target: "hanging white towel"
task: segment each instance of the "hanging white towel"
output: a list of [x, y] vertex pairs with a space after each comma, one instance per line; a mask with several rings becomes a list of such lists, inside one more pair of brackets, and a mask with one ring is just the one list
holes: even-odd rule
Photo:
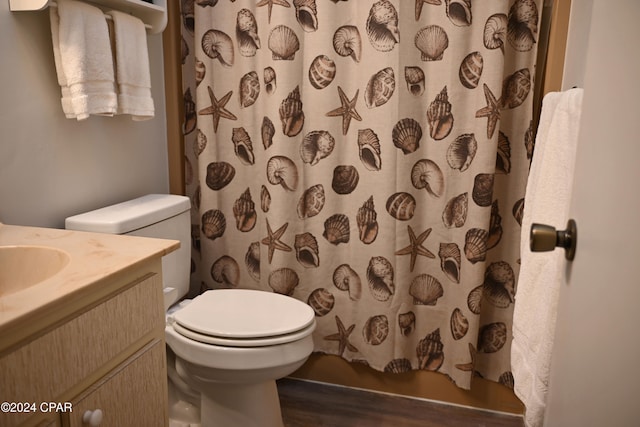
[[50, 16], [54, 57], [58, 80], [61, 87], [63, 112], [67, 118], [85, 119], [92, 115], [112, 115], [116, 113], [117, 107], [112, 54], [107, 23], [101, 10], [86, 3], [72, 0], [59, 0], [57, 8], [50, 7]]
[[133, 120], [146, 120], [154, 117], [154, 104], [151, 93], [151, 84], [146, 32], [144, 24], [139, 18], [117, 11], [111, 11], [107, 13], [113, 17], [117, 90], [118, 96], [118, 114], [130, 114]]
[[545, 411], [558, 301], [560, 287], [566, 283], [564, 272], [565, 262], [564, 251], [558, 250], [550, 252], [533, 254], [529, 247], [529, 235], [532, 222], [551, 225], [559, 229], [565, 229], [568, 218], [573, 182], [573, 176], [583, 93], [583, 89], [573, 89], [565, 92], [549, 93], [544, 97], [530, 173], [527, 183], [521, 234], [521, 265], [515, 302], [513, 326], [513, 340], [511, 348], [511, 359], [515, 393], [525, 405], [525, 423], [527, 427], [537, 427], [542, 425]]
[[71, 102], [71, 96], [62, 64], [60, 55], [59, 38], [59, 17], [57, 9], [50, 6], [49, 10], [50, 14], [50, 20], [53, 46], [54, 60], [57, 73], [57, 79], [61, 89], [61, 99], [62, 109], [67, 119], [76, 118]]

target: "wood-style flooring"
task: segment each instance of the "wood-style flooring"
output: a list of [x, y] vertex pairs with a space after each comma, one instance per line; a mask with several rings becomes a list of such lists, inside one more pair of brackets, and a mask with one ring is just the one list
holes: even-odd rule
[[277, 382], [285, 427], [450, 427], [523, 427], [523, 421], [521, 416], [474, 409], [466, 407], [443, 404], [421, 399], [362, 390], [316, 382], [285, 378]]

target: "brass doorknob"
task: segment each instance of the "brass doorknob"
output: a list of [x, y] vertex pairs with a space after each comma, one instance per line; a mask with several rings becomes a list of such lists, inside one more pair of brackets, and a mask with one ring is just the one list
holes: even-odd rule
[[576, 222], [571, 218], [567, 223], [567, 229], [558, 231], [553, 227], [548, 225], [532, 223], [530, 233], [530, 248], [532, 252], [537, 252], [552, 251], [557, 247], [561, 247], [565, 249], [565, 258], [570, 261], [574, 259], [576, 250], [577, 240], [577, 231]]

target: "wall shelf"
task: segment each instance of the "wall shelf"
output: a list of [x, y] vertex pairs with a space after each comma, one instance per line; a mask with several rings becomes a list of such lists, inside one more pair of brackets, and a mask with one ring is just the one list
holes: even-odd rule
[[[143, 21], [151, 33], [160, 33], [165, 29], [167, 22], [167, 15], [166, 0], [155, 0], [151, 3], [141, 0], [92, 0], [86, 2], [101, 8], [104, 11], [112, 9], [121, 11], [137, 17]], [[9, 0], [9, 7], [11, 11], [35, 11], [42, 10], [56, 3], [51, 0]]]

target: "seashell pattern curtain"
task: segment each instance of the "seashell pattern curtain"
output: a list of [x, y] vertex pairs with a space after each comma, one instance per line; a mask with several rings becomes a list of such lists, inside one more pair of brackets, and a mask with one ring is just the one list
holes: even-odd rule
[[315, 351], [339, 356], [387, 372], [429, 370], [443, 373], [459, 386], [467, 389], [474, 374], [512, 386], [509, 360], [512, 312], [519, 262], [519, 239], [524, 191], [532, 149], [532, 104], [537, 32], [541, 0], [182, 0], [186, 165], [187, 192], [193, 201], [194, 277], [200, 289], [233, 287], [258, 289], [290, 295], [309, 304], [316, 312]]

